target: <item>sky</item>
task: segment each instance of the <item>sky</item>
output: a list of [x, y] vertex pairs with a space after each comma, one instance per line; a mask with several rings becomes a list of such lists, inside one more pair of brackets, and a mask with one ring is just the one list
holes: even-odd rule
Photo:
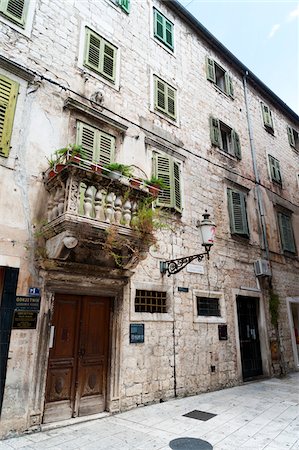
[[178, 0], [194, 16], [245, 65], [279, 97], [292, 109], [299, 115], [299, 1], [247, 0]]

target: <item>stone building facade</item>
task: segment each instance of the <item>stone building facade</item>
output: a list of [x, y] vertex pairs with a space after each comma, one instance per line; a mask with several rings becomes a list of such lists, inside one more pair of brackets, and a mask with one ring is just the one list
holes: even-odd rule
[[[62, 3], [56, 0], [7, 0], [0, 5], [0, 130], [1, 230], [0, 234], [1, 350], [1, 436], [39, 427], [43, 423], [106, 411], [115, 412], [158, 401], [231, 386], [259, 376], [269, 377], [298, 369], [299, 269], [299, 123], [298, 116], [184, 9], [177, 1], [72, 0]], [[157, 229], [155, 245], [133, 225], [142, 207], [149, 209], [150, 196], [146, 187], [131, 188], [127, 177], [112, 182], [108, 173], [95, 172], [113, 160], [133, 167], [135, 178], [162, 177], [167, 186], [153, 203], [168, 211], [167, 226]], [[197, 224], [206, 209], [217, 226], [217, 237], [208, 259], [196, 262], [174, 275], [161, 274], [159, 262], [204, 252]], [[64, 167], [49, 169], [54, 151], [74, 143], [81, 144], [86, 155], [77, 162], [73, 151]], [[41, 297], [28, 297], [31, 287], [38, 288]], [[36, 313], [34, 303], [41, 303]]]

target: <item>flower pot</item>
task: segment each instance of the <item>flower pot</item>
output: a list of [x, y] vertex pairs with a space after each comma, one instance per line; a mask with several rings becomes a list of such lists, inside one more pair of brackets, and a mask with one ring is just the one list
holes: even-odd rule
[[131, 178], [130, 181], [131, 186], [137, 188], [139, 188], [142, 182], [142, 181], [137, 179]]
[[95, 172], [99, 174], [103, 173], [102, 172], [102, 167], [97, 164], [91, 164], [91, 169]]
[[52, 179], [56, 174], [57, 173], [53, 170], [55, 169], [51, 169], [48, 173], [48, 180]]
[[56, 164], [54, 169], [56, 173], [58, 173], [62, 171], [64, 169], [65, 165], [66, 164], [64, 164], [58, 163], [60, 164]]
[[155, 197], [158, 197], [160, 189], [157, 187], [152, 185], [148, 185], [149, 193]]
[[110, 173], [109, 171], [107, 175], [112, 179], [117, 180], [119, 180], [120, 179], [122, 175], [121, 172], [115, 171], [110, 171]]

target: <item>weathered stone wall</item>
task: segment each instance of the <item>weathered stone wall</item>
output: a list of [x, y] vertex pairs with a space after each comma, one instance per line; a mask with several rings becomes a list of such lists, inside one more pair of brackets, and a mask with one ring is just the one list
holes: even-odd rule
[[[119, 408], [125, 409], [174, 396], [192, 394], [241, 382], [236, 305], [236, 295], [254, 294], [259, 298], [264, 321], [260, 320], [264, 374], [272, 375], [269, 341], [274, 336], [268, 310], [268, 286], [266, 281], [259, 292], [252, 262], [263, 256], [255, 186], [242, 79], [224, 58], [213, 50], [163, 4], [158, 1], [134, 2], [130, 14], [125, 14], [109, 0], [93, 1], [71, 0], [62, 4], [57, 0], [36, 0], [32, 29], [23, 34], [0, 19], [1, 54], [36, 72], [36, 83], [31, 85], [17, 76], [1, 69], [2, 73], [21, 82], [9, 158], [0, 160], [1, 200], [1, 223], [0, 264], [20, 267], [18, 294], [26, 294], [28, 287], [41, 283], [34, 262], [34, 234], [44, 219], [43, 207], [46, 197], [42, 176], [47, 167], [47, 158], [58, 148], [75, 141], [75, 114], [63, 108], [65, 98], [88, 99], [99, 90], [104, 95], [103, 111], [128, 126], [127, 132], [117, 140], [116, 160], [136, 166], [150, 176], [153, 145], [145, 144], [145, 137], [149, 135], [174, 149], [185, 158], [182, 167], [184, 209], [181, 215], [174, 215], [172, 227], [158, 233], [158, 243], [137, 267], [129, 285], [124, 290], [121, 307], [118, 311], [121, 337], [120, 341]], [[279, 331], [286, 370], [295, 369], [285, 300], [287, 296], [299, 297], [298, 274], [298, 259], [281, 255], [276, 214], [272, 204], [277, 202], [293, 211], [295, 239], [299, 243], [298, 210], [299, 196], [297, 173], [299, 155], [288, 145], [286, 125], [298, 126], [253, 88], [248, 81], [250, 110], [258, 168], [260, 174], [273, 274], [273, 285], [281, 299]], [[28, 427], [30, 414], [42, 414], [44, 381], [35, 377], [41, 351], [46, 362], [46, 345], [42, 346], [39, 334], [45, 319], [40, 316], [40, 323], [36, 331], [12, 332], [2, 419], [3, 432]], [[193, 274], [184, 270], [175, 276], [161, 276], [158, 264], [162, 260], [195, 254], [201, 251], [201, 242], [196, 224], [206, 208], [217, 224], [217, 241], [212, 250], [210, 260], [202, 263], [204, 274]], [[86, 25], [119, 48], [117, 81], [115, 86], [83, 66], [84, 29]], [[198, 322], [195, 305], [196, 290], [208, 293], [214, 291], [223, 294], [225, 321], [228, 327], [228, 341], [218, 341], [218, 323]], [[227, 187], [240, 186], [248, 190], [247, 209], [250, 233], [249, 239], [231, 237], [227, 204]], [[242, 150], [242, 161], [237, 161], [210, 144], [209, 115], [215, 116], [239, 133]], [[178, 89], [178, 121], [174, 123], [153, 110], [153, 73]], [[134, 286], [146, 284], [147, 289], [168, 290], [168, 312], [166, 316], [134, 313]], [[233, 101], [206, 79], [205, 58], [207, 53], [232, 74], [235, 94]], [[175, 24], [174, 54], [153, 38], [152, 10], [153, 4]], [[282, 189], [275, 187], [269, 177], [268, 152], [280, 161], [283, 180]], [[129, 325], [131, 321], [145, 323], [145, 344], [129, 345]], [[260, 99], [268, 103], [274, 114], [275, 136], [270, 135], [264, 128], [261, 114]], [[29, 386], [32, 379], [37, 381], [41, 399], [34, 404], [35, 393]], [[178, 286], [190, 288], [188, 293], [178, 292]], [[43, 314], [47, 313], [49, 302], [44, 304]]]

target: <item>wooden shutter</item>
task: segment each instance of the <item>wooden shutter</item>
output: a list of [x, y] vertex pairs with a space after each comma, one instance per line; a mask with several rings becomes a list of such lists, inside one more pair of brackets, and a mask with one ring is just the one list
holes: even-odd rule
[[104, 75], [113, 81], [115, 80], [115, 70], [116, 52], [116, 48], [105, 41], [103, 41], [102, 48], [103, 48], [102, 63], [102, 74]]
[[247, 222], [246, 205], [245, 194], [241, 192], [228, 189], [228, 202], [230, 219], [231, 231], [234, 234], [239, 234], [244, 236], [248, 236], [249, 234], [248, 226]]
[[119, 4], [122, 9], [127, 13], [131, 12], [130, 11], [130, 0], [119, 0]]
[[19, 86], [18, 83], [4, 76], [0, 75], [0, 156], [8, 157], [10, 148], [10, 142], [13, 124], [15, 110]]
[[207, 79], [215, 83], [216, 82], [216, 78], [215, 65], [214, 60], [208, 57], [206, 57], [206, 71]]
[[165, 187], [160, 194], [157, 199], [157, 204], [160, 206], [169, 207], [173, 207], [172, 197], [173, 199], [172, 192], [173, 187], [172, 178], [172, 171], [170, 158], [168, 156], [159, 154], [155, 154], [154, 158], [155, 168], [155, 173], [156, 177], [164, 181]]
[[101, 46], [102, 48], [101, 38], [97, 35], [87, 28], [86, 29], [86, 37], [85, 56], [84, 61], [85, 65], [94, 69], [97, 71], [100, 71], [101, 57]]
[[165, 42], [169, 48], [170, 47], [172, 50], [173, 46], [173, 24], [169, 21], [166, 18], [165, 23]]
[[180, 164], [175, 161], [173, 161], [173, 188], [174, 206], [177, 211], [181, 212], [182, 210], [182, 200], [181, 189], [180, 168]]
[[81, 146], [84, 151], [86, 160], [92, 162], [96, 162], [95, 159], [97, 152], [97, 130], [94, 128], [81, 122], [77, 122], [77, 136], [76, 143]]
[[169, 86], [167, 86], [167, 112], [171, 117], [176, 118], [176, 91], [172, 88]]
[[0, 3], [0, 12], [1, 12], [10, 19], [24, 27], [25, 23], [26, 15], [26, 4], [25, 0], [1, 0]]
[[280, 165], [279, 161], [270, 155], [269, 156], [269, 163], [270, 167], [271, 177], [272, 180], [278, 182], [276, 183], [281, 183], [282, 179], [281, 178]]
[[155, 78], [155, 108], [164, 112], [166, 112], [166, 87], [165, 83], [157, 78]]
[[98, 136], [97, 151], [96, 162], [98, 162], [103, 165], [107, 165], [111, 163], [114, 157], [115, 143], [115, 137], [100, 131], [98, 131]]
[[212, 144], [213, 144], [221, 148], [222, 148], [222, 141], [220, 129], [220, 124], [219, 120], [211, 116], [210, 115], [209, 121], [210, 119], [210, 135]]
[[231, 139], [233, 147], [234, 155], [237, 157], [235, 158], [241, 159], [241, 146], [239, 136], [235, 130], [232, 130], [231, 135]]
[[294, 253], [296, 252], [291, 222], [291, 217], [287, 215], [280, 213], [278, 215], [281, 240], [282, 246], [283, 251], [288, 251]]
[[225, 91], [230, 97], [234, 98], [234, 92], [232, 78], [230, 74], [226, 72], [225, 73]]
[[261, 103], [263, 118], [264, 124], [265, 126], [270, 128], [273, 129], [273, 122], [272, 115], [271, 111], [269, 107], [263, 103]]
[[164, 40], [164, 36], [165, 20], [163, 16], [156, 10], [154, 8], [154, 35], [159, 38], [159, 39]]
[[287, 126], [287, 130], [289, 143], [291, 146], [295, 147], [295, 143], [294, 130], [289, 126]]

